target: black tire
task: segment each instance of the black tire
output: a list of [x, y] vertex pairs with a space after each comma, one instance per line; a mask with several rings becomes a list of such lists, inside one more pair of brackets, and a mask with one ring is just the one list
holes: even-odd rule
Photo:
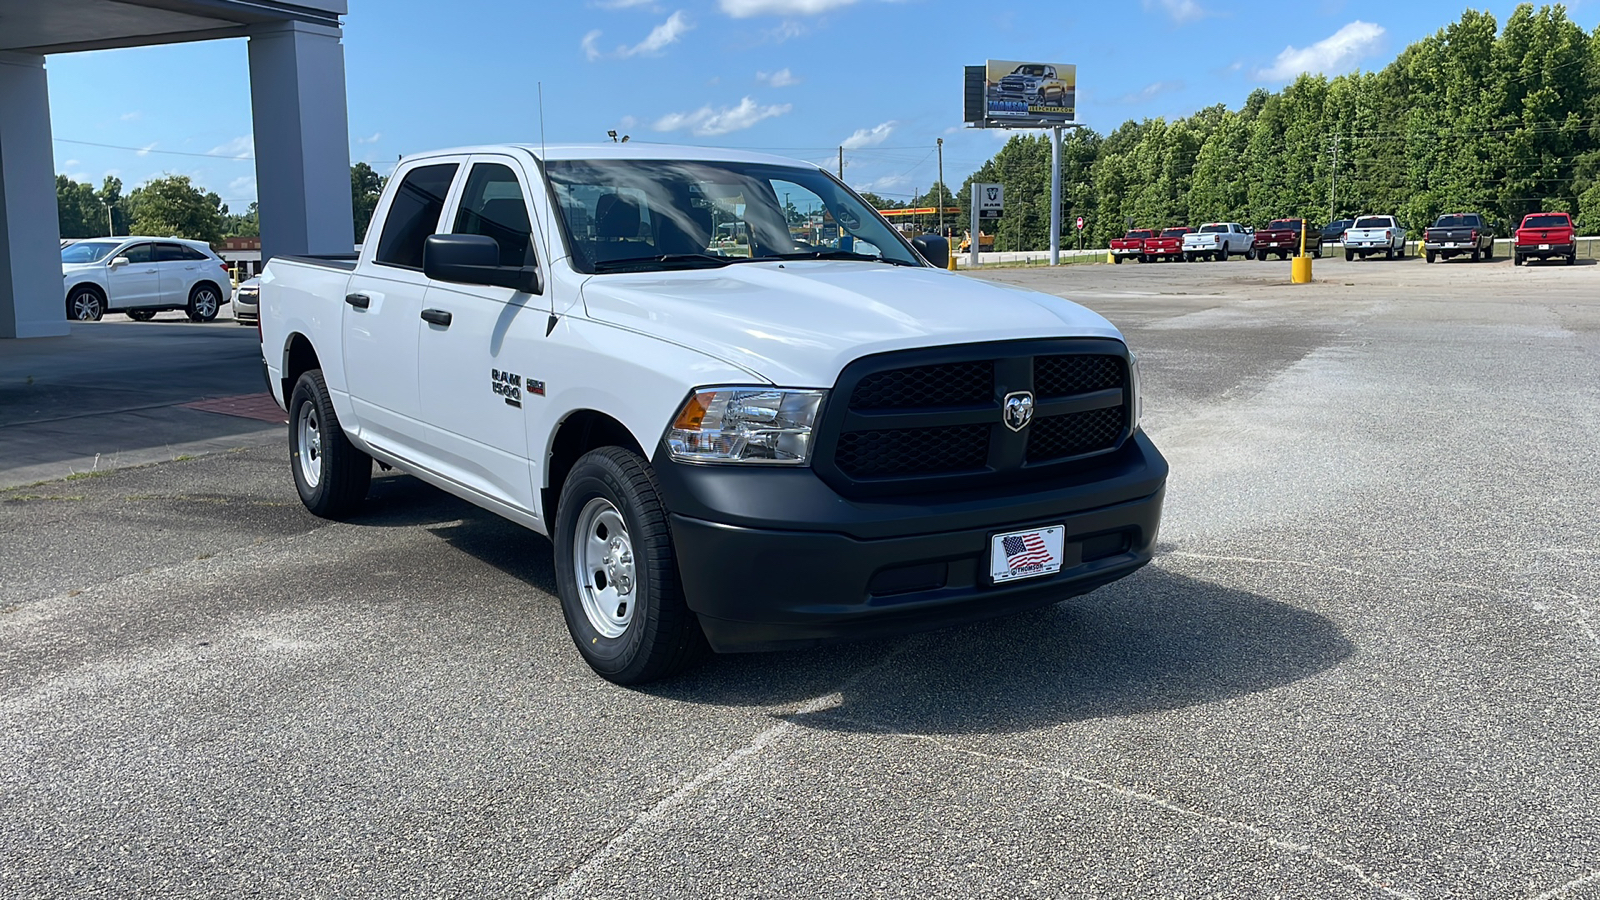
[[1122, 255], [1113, 254], [1113, 264], [1119, 265], [1123, 263], [1124, 259]]
[[1494, 245], [1492, 240], [1484, 251], [1483, 258], [1487, 261], [1492, 261], [1494, 258]]
[[[357, 509], [367, 494], [372, 475], [372, 459], [352, 445], [342, 431], [321, 371], [314, 369], [301, 375], [292, 392], [288, 412], [291, 469], [300, 498], [309, 511], [322, 518], [339, 519], [347, 516]], [[301, 430], [303, 412], [311, 418], [309, 424], [318, 437], [308, 461], [302, 449]], [[306, 473], [307, 467], [316, 470], [315, 484]]]
[[95, 288], [88, 286], [80, 286], [72, 291], [66, 301], [66, 315], [70, 321], [100, 321], [107, 310], [104, 296]]
[[1475, 247], [1471, 253], [1471, 262], [1479, 262], [1482, 258], [1482, 254], [1480, 249]]
[[1436, 256], [1434, 251], [1429, 250], [1425, 252], [1425, 263], [1431, 264], [1435, 262]]
[[[697, 619], [685, 601], [665, 506], [660, 498], [658, 482], [648, 463], [633, 452], [614, 446], [592, 450], [577, 461], [562, 486], [553, 531], [558, 586], [565, 619], [577, 649], [593, 670], [608, 681], [624, 685], [640, 684], [675, 674], [698, 662], [710, 651]], [[596, 627], [585, 607], [585, 599], [605, 589], [601, 572], [580, 572], [575, 550], [591, 510], [607, 505], [622, 518], [633, 575], [631, 584], [632, 610], [616, 635], [609, 636]]]
[[155, 310], [142, 309], [124, 310], [126, 316], [134, 321], [145, 322], [153, 320], [156, 314]]
[[1354, 259], [1354, 251], [1346, 249], [1344, 253], [1345, 258], [1347, 262], [1352, 262]]
[[220, 289], [216, 286], [207, 282], [196, 285], [191, 291], [186, 309], [189, 320], [196, 322], [209, 322], [214, 320], [220, 311], [222, 300]]
[[1513, 252], [1513, 265], [1519, 267], [1524, 264], [1524, 260], [1523, 255]]
[[1577, 258], [1575, 252], [1567, 255], [1565, 260], [1565, 264], [1569, 266], [1575, 265], [1576, 259]]

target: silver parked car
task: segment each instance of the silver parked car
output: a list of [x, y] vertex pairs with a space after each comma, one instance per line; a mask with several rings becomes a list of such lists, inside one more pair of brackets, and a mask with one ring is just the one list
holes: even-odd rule
[[242, 281], [235, 289], [232, 299], [233, 315], [239, 325], [256, 325], [259, 319], [259, 298], [260, 280], [258, 276]]

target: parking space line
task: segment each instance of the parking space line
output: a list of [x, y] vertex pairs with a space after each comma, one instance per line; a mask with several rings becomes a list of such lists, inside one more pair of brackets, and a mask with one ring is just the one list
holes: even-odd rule
[[1549, 891], [1536, 895], [1528, 900], [1554, 900], [1577, 888], [1600, 882], [1600, 870], [1596, 870]]

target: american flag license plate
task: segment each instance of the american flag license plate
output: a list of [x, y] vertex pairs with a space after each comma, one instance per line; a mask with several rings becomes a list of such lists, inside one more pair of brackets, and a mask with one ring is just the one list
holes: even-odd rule
[[1049, 575], [1059, 572], [1062, 566], [1064, 543], [1064, 526], [1046, 527], [992, 536], [991, 575], [995, 583]]

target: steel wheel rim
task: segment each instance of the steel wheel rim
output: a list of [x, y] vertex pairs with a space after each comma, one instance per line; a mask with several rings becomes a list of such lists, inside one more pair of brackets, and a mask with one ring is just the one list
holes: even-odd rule
[[210, 290], [202, 290], [196, 294], [195, 303], [196, 314], [204, 318], [209, 318], [215, 315], [218, 307], [216, 296]]
[[81, 321], [91, 321], [99, 305], [98, 300], [92, 293], [84, 292], [76, 296], [74, 303], [74, 317]]
[[314, 489], [319, 485], [321, 472], [322, 443], [318, 419], [314, 404], [310, 402], [303, 404], [297, 418], [296, 432], [300, 471], [307, 486]]
[[581, 605], [590, 626], [604, 638], [617, 639], [625, 633], [634, 615], [638, 589], [636, 564], [626, 522], [615, 505], [605, 498], [593, 498], [584, 506], [577, 519], [573, 547], [574, 574], [577, 581]]

